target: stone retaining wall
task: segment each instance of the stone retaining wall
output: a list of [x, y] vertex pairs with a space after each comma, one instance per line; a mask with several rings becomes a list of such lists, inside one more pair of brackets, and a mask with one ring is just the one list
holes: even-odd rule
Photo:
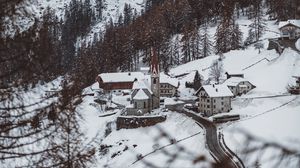
[[151, 126], [164, 121], [166, 120], [166, 116], [165, 115], [161, 115], [159, 116], [121, 116], [117, 117], [117, 130], [124, 128], [127, 129], [133, 128], [144, 127]]

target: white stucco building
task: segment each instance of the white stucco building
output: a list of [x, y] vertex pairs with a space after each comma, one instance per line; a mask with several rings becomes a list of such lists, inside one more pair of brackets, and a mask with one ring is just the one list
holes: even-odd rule
[[204, 85], [198, 90], [196, 94], [199, 96], [199, 100], [198, 107], [199, 112], [203, 112], [206, 116], [211, 116], [218, 113], [229, 112], [231, 109], [231, 98], [234, 96], [230, 89], [225, 85]]

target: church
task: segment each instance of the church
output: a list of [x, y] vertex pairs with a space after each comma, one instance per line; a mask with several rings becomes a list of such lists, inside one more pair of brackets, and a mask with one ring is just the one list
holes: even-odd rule
[[150, 88], [147, 84], [148, 82], [142, 79], [139, 80], [137, 79], [134, 81], [131, 94], [131, 104], [126, 107], [126, 111], [127, 115], [142, 115], [146, 113], [150, 113], [153, 109], [156, 109], [160, 107], [160, 80], [159, 63], [157, 54], [153, 48], [151, 50], [151, 58], [150, 75], [151, 77]]

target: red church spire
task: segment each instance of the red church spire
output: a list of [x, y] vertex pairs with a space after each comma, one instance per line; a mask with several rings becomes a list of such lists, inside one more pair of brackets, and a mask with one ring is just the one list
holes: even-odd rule
[[158, 75], [159, 73], [159, 64], [157, 55], [156, 51], [154, 47], [151, 47], [151, 64], [150, 68], [151, 68], [152, 75]]

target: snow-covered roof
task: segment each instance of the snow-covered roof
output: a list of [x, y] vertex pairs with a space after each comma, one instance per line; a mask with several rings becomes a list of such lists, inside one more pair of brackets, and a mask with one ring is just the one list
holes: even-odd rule
[[138, 80], [134, 82], [133, 85], [132, 90], [141, 89], [146, 89], [152, 94], [153, 94], [151, 90], [147, 84], [146, 85], [145, 80]]
[[234, 69], [229, 70], [225, 71], [230, 75], [243, 75], [244, 73], [240, 70]]
[[161, 73], [160, 76], [160, 83], [167, 83], [175, 87], [178, 87], [178, 79], [176, 78], [172, 78], [169, 76], [163, 73]]
[[143, 89], [139, 89], [135, 96], [132, 98], [135, 100], [146, 100], [150, 98], [144, 91]]
[[[161, 74], [160, 72], [160, 83], [166, 83], [171, 85], [175, 87], [178, 87], [178, 80], [177, 78], [173, 78], [167, 75], [162, 72]], [[151, 75], [147, 75], [147, 80], [150, 85], [151, 82]]]
[[291, 24], [295, 26], [300, 28], [300, 20], [286, 20], [288, 21], [283, 21], [279, 22], [279, 29], [287, 25]]
[[150, 67], [140, 67], [140, 70], [143, 71], [150, 71]]
[[99, 74], [99, 76], [105, 84], [106, 83], [110, 83], [125, 82], [132, 82], [136, 79], [138, 80], [143, 79], [145, 78], [143, 73], [141, 72], [119, 72], [117, 73], [105, 73]]
[[209, 97], [229, 97], [234, 96], [230, 89], [225, 85], [205, 85], [201, 87], [200, 90], [203, 89], [204, 89], [206, 93], [207, 93]]
[[228, 79], [223, 83], [223, 85], [230, 86], [237, 86], [240, 82], [244, 82], [248, 81], [244, 78], [238, 77], [232, 77]]

